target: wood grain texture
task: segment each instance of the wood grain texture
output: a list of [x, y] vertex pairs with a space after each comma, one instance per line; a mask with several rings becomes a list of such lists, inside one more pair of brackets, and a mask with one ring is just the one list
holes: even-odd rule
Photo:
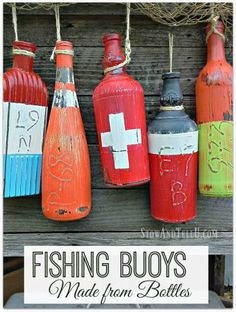
[[[155, 22], [145, 15], [136, 16], [131, 14], [131, 46], [168, 47], [168, 31], [173, 32], [175, 41], [179, 47], [205, 47], [205, 24], [190, 26], [180, 26], [175, 28], [166, 26]], [[73, 42], [75, 46], [98, 46], [103, 47], [102, 39], [105, 33], [110, 32], [120, 32], [124, 41], [126, 28], [125, 23], [125, 16], [108, 14], [104, 14], [96, 18], [89, 11], [82, 15], [78, 16], [75, 14], [68, 15], [60, 14], [61, 30], [62, 38]], [[26, 12], [26, 14], [19, 17], [18, 23], [20, 40], [25, 40], [34, 42], [39, 46], [50, 46], [56, 39], [55, 20], [54, 16], [45, 14], [37, 15]], [[11, 46], [11, 43], [14, 39], [11, 14], [4, 16], [5, 46]], [[81, 5], [74, 7], [80, 10]], [[229, 45], [229, 41], [225, 44]]]
[[[166, 229], [174, 230], [180, 228], [184, 230], [211, 231], [232, 231], [232, 201], [229, 199], [221, 199], [198, 197], [197, 207], [198, 215], [193, 221], [186, 223], [172, 225], [167, 223], [156, 221], [151, 217], [150, 212], [149, 193], [148, 189], [119, 189], [115, 190], [109, 189], [106, 190], [102, 189], [97, 190], [93, 189], [92, 194], [92, 209], [90, 215], [84, 219], [76, 222], [59, 223], [45, 219], [42, 215], [41, 208], [41, 201], [39, 196], [33, 197], [10, 199], [5, 200], [4, 219], [5, 224], [4, 229], [4, 233], [20, 233], [25, 232], [32, 233], [36, 232], [40, 233], [53, 232], [85, 232], [102, 231], [100, 232], [117, 231], [144, 231], [152, 231]], [[222, 222], [222, 215], [224, 215], [224, 222]]]
[[[140, 82], [144, 90], [145, 95], [160, 95], [163, 83], [161, 77], [163, 72], [169, 71], [169, 66], [168, 47], [164, 48], [137, 47], [132, 49], [132, 60], [127, 69], [127, 72]], [[101, 47], [80, 47], [75, 49], [74, 65], [75, 85], [80, 95], [92, 95], [94, 89], [103, 77], [102, 62], [104, 49]], [[206, 61], [206, 52], [204, 48], [192, 48], [186, 47], [183, 54], [183, 48], [174, 48], [173, 70], [181, 72], [180, 84], [184, 95], [194, 95], [195, 91], [195, 80]], [[34, 64], [34, 71], [37, 72], [46, 84], [48, 88], [49, 93], [53, 92], [55, 80], [55, 64], [49, 60], [52, 52], [53, 46], [51, 47], [42, 47], [37, 49]], [[11, 48], [4, 49], [4, 69], [11, 67], [12, 63]], [[232, 51], [228, 48], [226, 52], [228, 60], [232, 61]], [[55, 42], [52, 40], [51, 44]]]
[[[168, 245], [177, 246], [191, 245], [200, 246], [209, 246], [209, 254], [232, 254], [232, 233], [219, 232], [219, 238], [211, 239], [206, 238], [198, 239], [193, 238], [185, 239], [174, 238], [170, 239], [143, 239], [140, 232], [136, 232], [132, 233], [128, 232], [116, 233], [68, 233], [61, 235], [57, 233], [33, 234], [30, 235], [26, 234], [6, 234], [4, 240], [4, 254], [8, 256], [23, 256], [23, 246], [43, 245], [64, 246], [68, 245], [73, 246], [82, 245], [90, 246], [99, 245], [97, 246], [106, 245], [114, 246], [118, 245], [129, 246], [138, 246], [142, 245], [149, 246], [164, 246]], [[21, 241], [23, 244], [16, 244], [15, 241]]]
[[[131, 14], [131, 47], [138, 47], [142, 46], [153, 47], [168, 47], [168, 32], [172, 32], [174, 36], [174, 42], [176, 46], [181, 47], [206, 47], [205, 40], [206, 35], [205, 30], [206, 25], [202, 24], [190, 26], [169, 27], [155, 22], [147, 16], [143, 15], [137, 16]], [[125, 17], [118, 14], [101, 15], [97, 18], [90, 12], [84, 10], [84, 15], [77, 16], [76, 14], [82, 5], [76, 7], [74, 13], [69, 16], [60, 10], [61, 32], [63, 38], [72, 41], [75, 46], [84, 47], [88, 46], [92, 47], [97, 46], [103, 47], [102, 38], [106, 32], [120, 32], [124, 41], [126, 28], [125, 23]], [[22, 16], [20, 16], [18, 21], [19, 27], [20, 40], [25, 40], [34, 42], [39, 46], [50, 46], [56, 39], [55, 21], [54, 17], [46, 14], [36, 15], [31, 13], [27, 12]], [[11, 43], [14, 39], [14, 34], [12, 24], [11, 14], [4, 16], [5, 42], [5, 46], [11, 46]], [[226, 46], [231, 46], [231, 42], [226, 39]]]

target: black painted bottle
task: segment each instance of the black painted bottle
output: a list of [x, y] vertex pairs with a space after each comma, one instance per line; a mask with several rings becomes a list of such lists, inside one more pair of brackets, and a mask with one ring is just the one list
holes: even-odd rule
[[196, 216], [197, 171], [198, 147], [198, 134], [197, 127], [194, 121], [185, 113], [183, 105], [183, 97], [180, 86], [180, 72], [170, 72], [162, 74], [163, 86], [160, 102], [161, 102], [160, 112], [150, 125], [148, 131], [149, 153], [151, 176], [150, 190], [151, 200], [151, 213], [154, 218], [163, 221], [172, 223], [189, 221]]

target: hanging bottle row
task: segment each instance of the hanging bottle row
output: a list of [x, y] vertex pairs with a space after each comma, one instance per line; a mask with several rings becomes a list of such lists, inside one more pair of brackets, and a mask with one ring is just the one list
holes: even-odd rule
[[[171, 71], [162, 74], [163, 86], [160, 101], [160, 112], [147, 128], [146, 123], [144, 93], [142, 86], [126, 72], [126, 58], [121, 49], [121, 38], [118, 33], [106, 34], [103, 39], [105, 48], [103, 62], [105, 76], [93, 92], [93, 103], [104, 181], [110, 187], [130, 187], [150, 182], [151, 214], [155, 219], [171, 223], [191, 221], [196, 215], [197, 179], [200, 193], [204, 195], [219, 197], [232, 196], [232, 78], [232, 66], [225, 60], [224, 47], [224, 25], [218, 20], [215, 28], [209, 23], [207, 30], [208, 52], [208, 60], [198, 77], [196, 83], [196, 102], [197, 124], [185, 113], [183, 97], [180, 86], [180, 73]], [[53, 101], [47, 126], [47, 111], [48, 101], [47, 88], [39, 76], [33, 72], [33, 60], [36, 48], [34, 44], [17, 40], [13, 44], [13, 68], [4, 72], [3, 134], [4, 150], [4, 198], [39, 194], [42, 183], [42, 209], [45, 217], [60, 221], [76, 220], [86, 217], [91, 209], [91, 179], [89, 153], [74, 82], [73, 65], [73, 47], [70, 41], [57, 41], [55, 50], [56, 58], [56, 78]]]

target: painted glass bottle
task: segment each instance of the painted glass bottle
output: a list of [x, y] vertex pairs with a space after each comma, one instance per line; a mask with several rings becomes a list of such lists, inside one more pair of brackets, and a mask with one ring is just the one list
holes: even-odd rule
[[148, 133], [149, 155], [151, 180], [150, 183], [151, 209], [151, 213], [154, 218], [166, 222], [175, 223], [188, 221], [193, 219], [196, 215], [197, 168], [198, 148], [198, 133], [196, 124], [189, 117], [185, 112], [182, 104], [183, 98], [179, 83], [180, 73], [176, 72], [171, 72], [163, 74], [163, 88], [160, 101], [161, 103], [160, 112], [149, 126]]
[[43, 153], [42, 192], [42, 204], [43, 214], [48, 218], [60, 221], [78, 220], [85, 217], [89, 214], [91, 207], [91, 198], [90, 163], [87, 143], [74, 83], [73, 66], [73, 47], [71, 42], [65, 41], [57, 41], [56, 46], [56, 79], [54, 97], [48, 125]]
[[[233, 172], [233, 125], [232, 121], [233, 101], [232, 89], [233, 81], [233, 75], [232, 66], [226, 60], [225, 56], [223, 36], [214, 32], [208, 36], [208, 54], [207, 63], [198, 76], [196, 83], [196, 106], [197, 120], [199, 131], [199, 190], [202, 195], [215, 196], [223, 197], [232, 195]], [[216, 29], [219, 33], [224, 34], [224, 26], [222, 22], [218, 21]], [[208, 24], [207, 34], [210, 30], [212, 24]]]
[[18, 41], [13, 41], [13, 66], [3, 74], [3, 165], [4, 187], [4, 197], [12, 197], [40, 194], [42, 163], [42, 147], [44, 138], [47, 115], [48, 94], [46, 86], [38, 74], [33, 71], [33, 61], [36, 49], [36, 45], [30, 42]]
[[[93, 100], [95, 117], [102, 164], [102, 170], [105, 184], [112, 187], [123, 187], [137, 185], [145, 183], [149, 181], [149, 172], [148, 153], [146, 131], [146, 123], [144, 97], [143, 89], [139, 83], [126, 73], [125, 66], [106, 73], [104, 78], [95, 89], [93, 95]], [[122, 63], [126, 59], [121, 48], [121, 36], [117, 33], [104, 35], [103, 41], [105, 46], [103, 65], [104, 70]]]

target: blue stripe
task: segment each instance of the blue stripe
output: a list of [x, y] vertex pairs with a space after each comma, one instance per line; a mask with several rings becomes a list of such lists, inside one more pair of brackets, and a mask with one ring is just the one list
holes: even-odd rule
[[28, 153], [23, 155], [5, 155], [6, 165], [5, 179], [4, 186], [4, 197], [11, 197], [31, 195], [35, 195], [40, 193], [41, 176], [42, 164], [42, 154], [29, 155]]
[[[29, 155], [27, 158], [27, 167], [26, 176], [30, 176], [29, 177], [31, 176], [32, 168], [32, 157], [34, 156]], [[31, 179], [27, 179], [26, 182], [26, 195], [30, 195], [30, 189]]]

